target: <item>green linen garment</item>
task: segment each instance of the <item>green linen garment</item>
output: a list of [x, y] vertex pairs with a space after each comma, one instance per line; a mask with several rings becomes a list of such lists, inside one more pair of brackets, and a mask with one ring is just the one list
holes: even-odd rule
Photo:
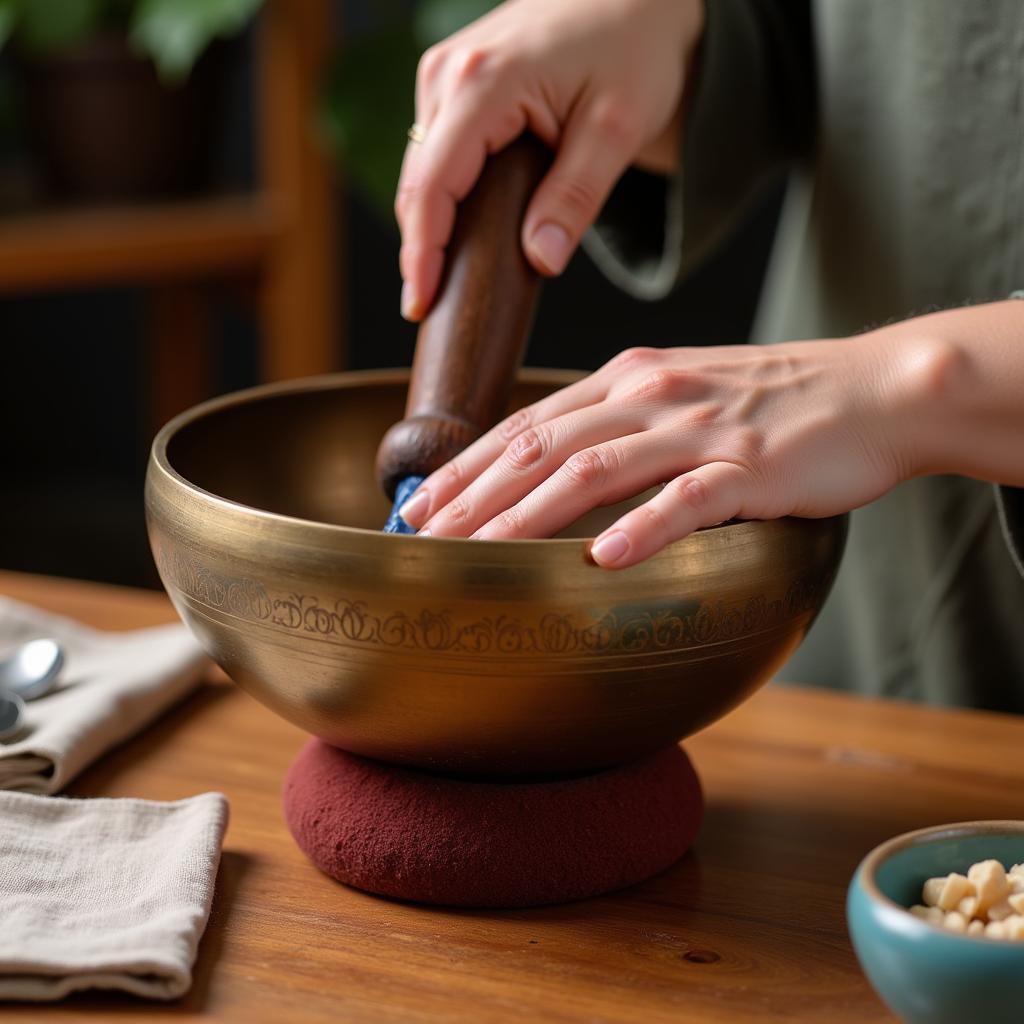
[[[670, 183], [635, 171], [625, 176], [584, 244], [611, 280], [639, 297], [660, 297], [727, 231], [765, 184], [789, 174], [788, 190], [755, 330], [757, 341], [838, 337], [935, 309], [1002, 299], [1024, 286], [1024, 5], [1017, 0], [965, 3], [954, 0], [710, 0], [695, 89], [687, 120], [682, 173]], [[852, 516], [849, 544], [833, 594], [801, 649], [779, 675], [785, 680], [910, 699], [1024, 712], [1024, 492], [963, 478], [929, 477], [909, 481]], [[1021, 455], [1024, 459], [1024, 405], [1022, 400]]]

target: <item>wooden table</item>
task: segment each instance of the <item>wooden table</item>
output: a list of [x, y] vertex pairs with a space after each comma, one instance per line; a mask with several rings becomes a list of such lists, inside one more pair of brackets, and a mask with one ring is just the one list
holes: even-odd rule
[[[705, 784], [709, 810], [695, 850], [663, 875], [625, 892], [576, 904], [529, 911], [453, 911], [396, 904], [345, 888], [317, 872], [294, 846], [279, 815], [279, 782], [305, 736], [214, 676], [202, 689], [137, 738], [105, 758], [72, 785], [70, 794], [176, 799], [216, 787], [229, 795], [232, 814], [210, 923], [200, 948], [194, 986], [186, 998], [169, 1006], [103, 994], [80, 995], [49, 1007], [5, 1006], [3, 1020], [142, 1020], [161, 1014], [239, 1022], [588, 1022], [645, 1022], [876, 1021], [890, 1019], [860, 973], [845, 930], [843, 906], [846, 884], [860, 857], [878, 841], [909, 828], [971, 818], [1021, 817], [1024, 788], [1024, 720], [987, 713], [941, 711], [770, 686], [725, 720], [686, 743]], [[122, 629], [170, 620], [174, 613], [161, 595], [0, 573], [0, 591], [105, 628]]]

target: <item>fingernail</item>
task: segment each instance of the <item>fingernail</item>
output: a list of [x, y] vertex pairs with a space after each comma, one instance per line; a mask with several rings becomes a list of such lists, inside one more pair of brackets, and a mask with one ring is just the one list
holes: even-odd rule
[[530, 246], [533, 253], [549, 272], [555, 274], [561, 273], [568, 262], [571, 252], [571, 240], [565, 229], [555, 223], [544, 223], [536, 230], [530, 240]]
[[431, 531], [427, 528], [418, 531], [417, 536], [423, 537], [427, 537], [431, 536]]
[[410, 499], [403, 504], [399, 510], [400, 517], [411, 526], [415, 527], [426, 520], [430, 502], [429, 495], [425, 490], [417, 490]]
[[614, 531], [598, 538], [591, 548], [591, 556], [599, 563], [603, 565], [610, 565], [619, 561], [627, 552], [630, 546], [627, 536], [621, 531]]
[[416, 309], [416, 296], [411, 284], [408, 280], [403, 283], [401, 294], [401, 315], [408, 320], [413, 320]]

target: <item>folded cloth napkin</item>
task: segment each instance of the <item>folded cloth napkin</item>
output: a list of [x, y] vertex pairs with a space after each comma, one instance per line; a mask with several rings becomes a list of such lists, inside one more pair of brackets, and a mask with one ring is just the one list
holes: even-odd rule
[[172, 625], [121, 633], [101, 632], [10, 599], [0, 597], [0, 650], [37, 637], [52, 637], [64, 645], [67, 659], [57, 689], [49, 696], [27, 703], [25, 729], [10, 741], [0, 741], [0, 788], [43, 794], [55, 794], [95, 758], [138, 731], [199, 683], [207, 661], [183, 625]]
[[198, 944], [207, 922], [227, 816], [227, 802], [221, 793], [208, 793], [171, 803], [132, 799], [89, 799], [49, 798], [17, 793], [0, 794], [0, 999], [55, 1000], [81, 988], [119, 989], [151, 998], [173, 999], [188, 991]]

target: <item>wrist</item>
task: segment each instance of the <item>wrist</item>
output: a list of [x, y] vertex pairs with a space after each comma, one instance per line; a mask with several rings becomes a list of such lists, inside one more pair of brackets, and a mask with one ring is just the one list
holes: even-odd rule
[[970, 390], [967, 381], [970, 369], [968, 354], [957, 335], [940, 314], [912, 319], [879, 329], [870, 335], [878, 353], [880, 404], [883, 411], [879, 421], [901, 479], [932, 474], [965, 472], [958, 454], [959, 444], [951, 425], [963, 419]]
[[834, 381], [834, 422], [847, 424], [856, 437], [859, 446], [876, 469], [886, 489], [913, 477], [936, 471], [930, 467], [935, 455], [928, 435], [937, 395], [944, 389], [949, 355], [943, 343], [927, 332], [909, 333], [902, 322], [850, 337], [794, 344], [821, 346]]

